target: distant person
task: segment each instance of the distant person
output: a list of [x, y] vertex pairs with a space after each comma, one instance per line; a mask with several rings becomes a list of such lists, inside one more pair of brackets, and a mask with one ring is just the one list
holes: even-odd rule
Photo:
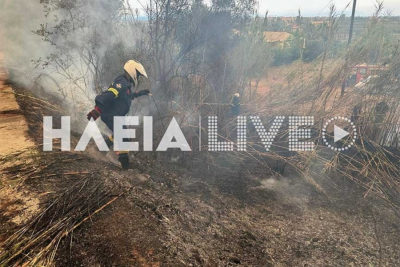
[[239, 116], [240, 112], [240, 107], [241, 103], [240, 98], [240, 94], [238, 93], [236, 93], [232, 95], [233, 97], [231, 101], [231, 112], [232, 116]]
[[351, 121], [356, 124], [358, 124], [358, 123], [360, 119], [360, 115], [362, 111], [362, 105], [359, 103], [355, 105], [353, 109], [351, 117]]
[[[142, 64], [133, 60], [128, 60], [124, 66], [124, 74], [119, 75], [109, 87], [107, 90], [96, 96], [95, 101], [95, 108], [87, 114], [87, 119], [91, 121], [92, 117], [95, 121], [100, 116], [102, 120], [113, 133], [114, 131], [114, 116], [125, 116], [129, 111], [132, 100], [143, 95], [149, 95], [150, 91], [148, 90], [142, 90], [138, 92], [132, 92], [132, 87], [138, 87], [139, 83], [139, 77], [143, 76], [147, 78], [146, 72]], [[120, 162], [123, 169], [129, 169], [129, 160], [128, 151], [118, 151], [118, 161]], [[113, 135], [105, 138], [107, 146], [110, 147], [113, 145]]]

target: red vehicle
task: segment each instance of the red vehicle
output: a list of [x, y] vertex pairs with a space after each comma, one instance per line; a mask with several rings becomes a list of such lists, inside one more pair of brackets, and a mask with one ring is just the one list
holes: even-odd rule
[[387, 69], [388, 68], [381, 65], [377, 65], [359, 64], [361, 65], [356, 65], [354, 68], [356, 72], [355, 77], [356, 78], [355, 81], [356, 84], [365, 79], [369, 77], [369, 76], [378, 75], [381, 70]]

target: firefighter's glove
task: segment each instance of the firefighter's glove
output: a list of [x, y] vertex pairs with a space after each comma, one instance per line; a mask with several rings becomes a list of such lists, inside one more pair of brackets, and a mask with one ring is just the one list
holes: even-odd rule
[[140, 96], [145, 95], [149, 95], [150, 93], [150, 91], [148, 90], [142, 90], [138, 92], [139, 97]]
[[97, 105], [94, 109], [87, 114], [87, 119], [90, 120], [91, 120], [92, 117], [95, 120], [99, 119], [97, 118], [100, 117], [101, 111], [99, 107], [98, 109]]

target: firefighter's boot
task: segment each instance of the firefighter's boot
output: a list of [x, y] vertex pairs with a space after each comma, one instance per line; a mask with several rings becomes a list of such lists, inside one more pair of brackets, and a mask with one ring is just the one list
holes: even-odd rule
[[121, 164], [122, 169], [126, 170], [129, 169], [129, 156], [127, 152], [119, 152], [118, 156], [118, 160]]

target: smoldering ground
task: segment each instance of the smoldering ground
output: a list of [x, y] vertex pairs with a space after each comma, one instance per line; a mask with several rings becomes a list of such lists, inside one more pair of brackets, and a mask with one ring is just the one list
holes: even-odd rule
[[[11, 155], [0, 161], [8, 164], [19, 160], [16, 166], [6, 169], [1, 182], [9, 187], [15, 185], [17, 179], [29, 193], [42, 198], [45, 211], [29, 221], [26, 228], [7, 228], [6, 237], [18, 232], [6, 244], [9, 249], [0, 252], [1, 261], [9, 263], [31, 262], [56, 263], [60, 266], [133, 265], [168, 266], [244, 265], [251, 266], [300, 265], [319, 266], [384, 264], [398, 266], [398, 228], [392, 207], [399, 207], [395, 197], [398, 191], [394, 161], [387, 161], [381, 148], [360, 150], [356, 158], [324, 151], [286, 156], [278, 153], [265, 154], [250, 146], [248, 153], [175, 153], [179, 156], [158, 153], [135, 155], [134, 169], [125, 172], [112, 165], [85, 154], [55, 152], [50, 154], [31, 152]], [[349, 109], [351, 100], [362, 97], [350, 93], [329, 111], [321, 103], [330, 96], [344, 71], [343, 59], [330, 58], [329, 41], [324, 44], [329, 63], [320, 58], [313, 62], [312, 70], [306, 70], [302, 61], [293, 63], [294, 72], [290, 76], [289, 83], [283, 82], [264, 95], [258, 95], [255, 85], [268, 69], [272, 48], [264, 42], [263, 27], [268, 21], [252, 16], [251, 2], [215, 1], [211, 8], [198, 1], [152, 1], [153, 5], [145, 10], [149, 21], [142, 23], [135, 19], [135, 14], [112, 8], [114, 1], [70, 1], [48, 1], [50, 9], [48, 25], [35, 32], [48, 44], [37, 68], [44, 73], [36, 84], [28, 84], [26, 88], [36, 93], [44, 92], [43, 99], [54, 93], [53, 103], [68, 106], [61, 112], [43, 108], [30, 98], [21, 96], [18, 100], [30, 123], [41, 129], [41, 115], [58, 116], [73, 113], [86, 125], [85, 113], [91, 108], [94, 95], [104, 89], [120, 71], [125, 59], [136, 58], [149, 70], [151, 85], [158, 84], [154, 96], [158, 109], [146, 97], [139, 101], [150, 110], [134, 105], [132, 112], [151, 113], [155, 108], [156, 116], [168, 118], [177, 113], [196, 139], [199, 132], [197, 117], [220, 116], [221, 141], [236, 129], [225, 121], [234, 120], [228, 114], [230, 96], [236, 92], [242, 93], [242, 112], [247, 115], [261, 112], [267, 120], [276, 115], [292, 115], [294, 109], [305, 114], [310, 107], [319, 113], [318, 124], [328, 112]], [[361, 59], [372, 43], [378, 43], [366, 34], [352, 51], [354, 62]], [[274, 171], [275, 162], [287, 162], [287, 166], [282, 174]], [[34, 137], [39, 148], [41, 140], [39, 131]], [[34, 106], [37, 113], [30, 116], [28, 106]], [[141, 34], [129, 35], [137, 26]], [[332, 31], [328, 24], [324, 37]], [[15, 82], [21, 75], [10, 75]]]

